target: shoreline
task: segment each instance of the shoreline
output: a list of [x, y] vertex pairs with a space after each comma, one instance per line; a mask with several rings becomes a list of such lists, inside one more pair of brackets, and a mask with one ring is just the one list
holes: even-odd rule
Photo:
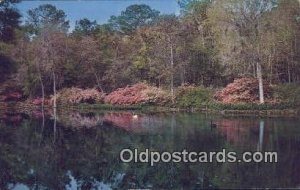
[[[215, 105], [211, 106], [207, 106], [202, 108], [192, 108], [194, 107], [187, 108], [183, 108], [172, 106], [166, 106], [144, 105], [120, 105], [98, 104], [80, 104], [76, 105], [58, 105], [57, 110], [67, 110], [85, 112], [113, 111], [128, 111], [146, 113], [156, 113], [179, 112], [204, 113], [217, 114], [227, 116], [244, 116], [267, 117], [300, 117], [300, 109], [295, 107], [284, 107], [281, 109], [276, 108], [272, 109], [265, 109], [265, 105], [259, 109], [234, 109], [222, 108]], [[0, 106], [1, 113], [2, 112], [14, 113], [13, 112], [19, 113], [30, 112], [38, 110], [41, 110], [41, 106], [16, 102], [18, 103], [4, 103], [3, 105], [1, 101], [2, 106]], [[52, 110], [54, 108], [51, 106], [45, 106], [44, 109], [48, 110]], [[234, 106], [238, 106], [237, 104]]]

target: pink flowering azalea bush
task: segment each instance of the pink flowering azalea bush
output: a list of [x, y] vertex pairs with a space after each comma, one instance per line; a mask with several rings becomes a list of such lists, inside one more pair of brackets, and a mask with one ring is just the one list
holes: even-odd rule
[[[241, 79], [236, 79], [231, 83], [221, 90], [216, 92], [214, 96], [215, 99], [220, 102], [225, 103], [254, 103], [258, 102], [259, 98], [258, 80], [255, 78], [239, 78]], [[264, 85], [264, 93], [266, 98], [269, 98], [271, 89], [269, 85], [265, 84]]]
[[170, 97], [169, 93], [168, 93], [163, 90], [159, 88], [153, 87], [143, 83], [139, 83], [132, 86], [127, 86], [124, 88], [120, 88], [107, 95], [104, 100], [104, 102], [108, 104], [119, 105], [128, 105], [143, 104], [164, 105], [169, 102], [171, 98]]
[[[96, 103], [103, 103], [103, 101], [105, 94], [101, 92], [100, 92], [96, 89], [82, 89], [73, 87], [71, 88], [65, 88], [59, 91], [56, 96], [58, 104], [70, 104], [89, 103], [91, 104]], [[52, 99], [53, 101], [53, 96]]]

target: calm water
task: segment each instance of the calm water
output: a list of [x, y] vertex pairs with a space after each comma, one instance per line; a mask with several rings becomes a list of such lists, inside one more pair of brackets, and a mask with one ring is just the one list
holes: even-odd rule
[[[80, 113], [72, 111], [59, 112], [56, 122], [50, 112], [45, 114], [45, 118], [41, 112], [34, 112], [30, 115], [20, 114], [0, 114], [0, 189], [13, 189], [17, 190], [36, 189], [51, 189], [55, 190], [66, 189], [108, 189], [145, 188], [184, 189], [219, 188], [300, 187], [300, 119], [292, 118], [227, 117], [196, 113], [140, 114], [137, 119], [133, 117], [131, 112]], [[189, 151], [219, 151], [223, 149], [240, 153], [244, 151], [278, 151], [278, 163], [159, 163], [152, 167], [145, 163], [120, 163], [119, 154], [123, 148], [137, 148], [142, 151], [146, 148], [158, 151], [181, 151], [185, 149]], [[218, 124], [217, 128], [210, 128], [211, 119]]]

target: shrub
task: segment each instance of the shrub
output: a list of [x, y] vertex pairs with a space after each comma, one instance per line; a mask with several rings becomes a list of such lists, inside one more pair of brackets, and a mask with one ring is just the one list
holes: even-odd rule
[[[259, 98], [258, 81], [256, 78], [241, 78], [239, 79], [235, 79], [233, 83], [228, 84], [224, 89], [215, 93], [214, 98], [220, 102], [225, 103], [231, 104], [232, 103], [253, 103], [258, 102]], [[266, 99], [271, 97], [271, 89], [269, 85], [265, 84], [264, 85], [264, 94]]]
[[57, 94], [57, 103], [60, 104], [70, 104], [89, 103], [91, 104], [96, 103], [103, 103], [104, 95], [104, 94], [95, 89], [84, 89], [76, 88], [72, 87], [74, 88], [67, 88], [60, 90]]
[[177, 106], [186, 108], [189, 107], [202, 107], [212, 102], [212, 92], [210, 89], [202, 87], [188, 86], [182, 86], [178, 88], [176, 95], [176, 102]]
[[5, 82], [0, 84], [0, 102], [8, 102], [12, 101], [13, 102], [17, 101], [21, 101], [24, 99], [24, 95], [21, 89], [21, 88], [15, 79], [10, 79], [6, 81]]
[[284, 84], [280, 85], [277, 85], [273, 87], [273, 97], [281, 102], [291, 103], [296, 105], [300, 105], [300, 85], [298, 84]]
[[164, 105], [170, 101], [170, 95], [166, 92], [159, 88], [153, 87], [143, 83], [139, 83], [132, 86], [128, 86], [124, 88], [120, 88], [106, 96], [104, 100], [106, 104], [121, 105], [128, 105], [145, 104]]
[[[37, 106], [38, 105], [42, 105], [43, 101], [44, 100], [40, 97], [37, 97], [31, 100], [28, 100], [29, 102], [30, 103]], [[44, 101], [44, 105], [52, 105], [51, 99], [45, 98]]]
[[169, 103], [172, 98], [170, 94], [170, 93], [167, 92], [159, 88], [148, 86], [148, 88], [147, 88], [141, 92], [143, 97], [145, 97], [145, 102], [150, 105], [165, 105]]

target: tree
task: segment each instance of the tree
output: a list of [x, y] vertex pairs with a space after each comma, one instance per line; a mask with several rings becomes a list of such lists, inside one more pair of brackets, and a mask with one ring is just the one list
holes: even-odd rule
[[82, 19], [78, 21], [76, 21], [75, 28], [73, 32], [74, 33], [80, 35], [90, 35], [96, 32], [94, 31], [96, 30], [98, 25], [97, 24], [96, 20], [92, 21], [88, 20], [90, 19], [85, 18], [83, 19]]
[[32, 9], [28, 11], [28, 16], [25, 23], [29, 33], [32, 34], [36, 34], [34, 35], [40, 34], [43, 30], [47, 29], [56, 30], [62, 32], [67, 32], [67, 31], [69, 27], [69, 21], [66, 20], [66, 15], [63, 10], [59, 10], [54, 6], [50, 4], [43, 4], [45, 5], [40, 5], [39, 7]]
[[105, 71], [105, 67], [106, 65], [101, 58], [101, 53], [98, 46], [97, 42], [91, 37], [87, 36], [88, 37], [83, 37], [79, 44], [80, 44], [80, 52], [78, 52], [78, 53], [80, 57], [80, 63], [84, 65], [84, 72], [85, 70], [87, 76], [94, 76], [95, 78], [96, 83], [97, 87], [103, 91], [102, 85], [101, 84], [102, 78], [104, 75]]
[[300, 44], [299, 40], [300, 34], [300, 19], [300, 8], [297, 1], [279, 1], [277, 7], [266, 17], [265, 21], [268, 25], [268, 29], [263, 42], [264, 46], [264, 52], [265, 57], [268, 61], [268, 65], [270, 68], [269, 79], [271, 83], [274, 80], [276, 82], [286, 82], [290, 83], [299, 81], [299, 55], [299, 50]]
[[110, 26], [116, 31], [123, 33], [128, 34], [141, 27], [149, 24], [155, 20], [159, 15], [159, 11], [152, 9], [148, 5], [142, 4], [140, 5], [132, 5], [128, 7], [127, 7], [125, 11], [122, 11], [120, 16], [112, 16], [109, 21]]
[[[152, 35], [151, 32], [149, 37], [153, 38], [152, 39], [152, 49], [151, 47], [152, 55], [156, 58], [151, 62], [156, 62], [157, 67], [159, 64], [160, 66], [159, 78], [165, 77], [169, 80], [170, 84], [170, 89], [173, 100], [174, 98], [174, 80], [176, 52], [178, 40], [179, 32], [178, 27], [179, 29], [179, 21], [175, 15], [164, 15], [159, 17], [152, 28]], [[162, 69], [161, 66], [165, 66]]]
[[105, 73], [104, 80], [107, 85], [106, 89], [111, 90], [121, 87], [137, 82], [137, 78], [132, 74], [131, 70], [133, 54], [132, 52], [136, 52], [138, 50], [137, 46], [141, 45], [135, 41], [133, 37], [120, 35], [115, 33], [112, 34], [110, 34], [108, 38], [105, 38], [106, 35], [102, 34], [101, 36], [97, 36], [100, 41], [101, 50], [103, 53], [103, 58], [107, 65], [107, 69]]
[[0, 2], [0, 41], [8, 42], [13, 40], [14, 38], [14, 30], [19, 27], [20, 21], [21, 16], [16, 8], [14, 8], [14, 5], [20, 1], [17, 0], [5, 0]]
[[49, 31], [45, 31], [31, 41], [25, 44], [26, 50], [26, 60], [23, 60], [23, 68], [19, 71], [22, 76], [23, 74], [24, 81], [28, 81], [25, 83], [28, 93], [33, 93], [35, 96], [35, 83], [39, 83], [41, 88], [41, 92], [43, 103], [47, 92], [49, 93], [53, 92], [53, 98], [54, 102], [53, 107], [56, 108], [56, 94], [57, 90], [63, 83], [63, 70], [67, 59], [66, 36], [64, 33]]
[[14, 61], [13, 53], [12, 53], [14, 49], [14, 44], [17, 43], [18, 34], [20, 26], [19, 25], [21, 16], [15, 6], [19, 1], [17, 0], [2, 0], [4, 1], [0, 1], [0, 82], [5, 81], [12, 74], [14, 74], [17, 69], [17, 66]]
[[[274, 6], [274, 2], [270, 0], [245, 0], [241, 1], [237, 0], [227, 0], [229, 1], [216, 2], [217, 5], [210, 10], [210, 18], [216, 30], [221, 33], [217, 34], [221, 39], [222, 47], [227, 46], [228, 49], [223, 49], [222, 52], [232, 59], [236, 55], [237, 61], [242, 67], [244, 73], [251, 68], [251, 64], [255, 68], [254, 72], [259, 82], [259, 95], [260, 103], [264, 103], [263, 75], [263, 71], [262, 40], [266, 31], [266, 27], [263, 22], [264, 16], [271, 11]], [[227, 50], [231, 51], [230, 54], [225, 53]]]
[[49, 4], [45, 4], [33, 9], [28, 11], [28, 16], [26, 22], [26, 27], [30, 35], [36, 35], [37, 42], [35, 47], [39, 48], [38, 49], [34, 57], [33, 63], [36, 67], [38, 75], [39, 80], [41, 84], [43, 100], [45, 94], [44, 90], [45, 86], [42, 79], [42, 69], [47, 76], [51, 75], [53, 83], [54, 102], [53, 107], [56, 108], [56, 96], [57, 84], [60, 73], [61, 68], [67, 57], [66, 54], [66, 46], [65, 37], [63, 33], [66, 33], [69, 27], [69, 21], [66, 21], [66, 16], [63, 11], [58, 9], [54, 6]]
[[183, 10], [184, 8], [184, 13], [181, 22], [181, 47], [179, 52], [180, 56], [179, 55], [181, 66], [181, 71], [185, 71], [181, 75], [183, 79], [183, 83], [187, 83], [206, 86], [218, 86], [226, 83], [226, 80], [224, 80], [223, 67], [219, 64], [218, 50], [216, 47], [216, 39], [214, 34], [212, 31], [212, 27], [209, 22], [208, 15], [208, 10], [214, 5], [211, 0], [187, 0], [185, 1], [179, 1], [180, 4], [184, 3]]
[[[213, 0], [177, 0], [177, 2], [179, 6], [181, 9], [181, 11], [184, 15], [198, 11], [198, 13], [202, 13], [205, 14], [206, 12], [205, 7], [202, 5], [207, 5], [211, 3], [212, 3]], [[203, 10], [199, 11], [199, 8]]]
[[54, 32], [50, 33], [46, 33], [42, 35], [44, 43], [43, 43], [45, 50], [44, 50], [47, 54], [46, 60], [47, 60], [45, 67], [46, 71], [47, 71], [52, 74], [53, 85], [53, 89], [54, 101], [53, 105], [55, 109], [56, 107], [56, 96], [57, 86], [59, 86], [59, 84], [63, 82], [61, 77], [59, 76], [62, 76], [62, 67], [65, 62], [67, 57], [66, 52], [66, 37], [64, 33]]

